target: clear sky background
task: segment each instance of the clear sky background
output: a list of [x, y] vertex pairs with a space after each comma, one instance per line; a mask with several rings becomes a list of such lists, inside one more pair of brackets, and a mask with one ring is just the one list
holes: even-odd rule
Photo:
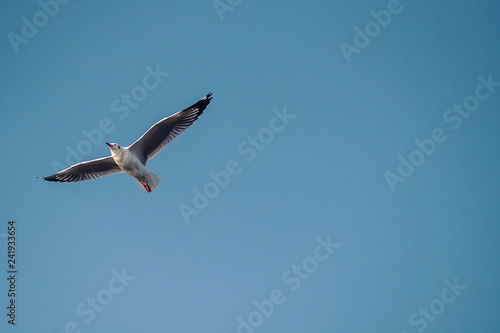
[[[2, 2], [0, 30], [1, 190], [0, 215], [0, 332], [327, 332], [491, 332], [499, 330], [500, 290], [500, 204], [500, 83], [500, 6], [498, 1], [394, 1], [380, 0], [332, 1], [222, 1], [218, 12], [212, 1], [73, 1], [48, 8], [53, 17], [37, 13], [43, 10], [37, 1]], [[83, 160], [110, 155], [106, 141], [129, 145], [155, 122], [199, 100], [210, 91], [214, 98], [199, 120], [149, 163], [147, 168], [164, 179], [152, 194], [139, 190], [133, 178], [124, 174], [73, 184], [49, 183], [35, 178], [55, 173], [54, 166], [65, 167], [68, 149], [85, 153]], [[16, 327], [7, 323], [7, 221], [16, 220]], [[201, 207], [186, 219], [181, 212], [182, 204], [192, 207], [196, 191], [215, 191], [210, 173], [224, 171], [231, 160], [239, 172]], [[163, 73], [153, 90], [141, 89], [149, 68]], [[134, 92], [141, 101], [128, 108], [121, 96]], [[272, 117], [286, 112], [290, 117], [285, 125]], [[260, 136], [259, 150], [252, 148], [249, 138]], [[28, 28], [35, 20], [40, 26], [36, 34]], [[452, 107], [465, 102], [471, 112]], [[83, 133], [94, 133], [94, 145]], [[486, 87], [477, 77], [492, 81]], [[406, 163], [417, 163], [412, 173]], [[320, 242], [334, 244], [325, 250]]]

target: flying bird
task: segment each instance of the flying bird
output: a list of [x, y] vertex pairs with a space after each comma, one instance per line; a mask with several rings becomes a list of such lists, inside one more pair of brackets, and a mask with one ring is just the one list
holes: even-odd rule
[[183, 110], [164, 118], [156, 123], [137, 140], [131, 145], [127, 147], [123, 147], [116, 143], [110, 143], [106, 142], [111, 152], [111, 156], [96, 159], [79, 163], [50, 176], [38, 178], [48, 181], [61, 182], [75, 182], [92, 179], [95, 179], [118, 173], [125, 172], [135, 178], [140, 189], [150, 192], [161, 182], [161, 177], [151, 172], [146, 169], [146, 163], [151, 159], [198, 119], [212, 99], [212, 93], [209, 93], [199, 101]]

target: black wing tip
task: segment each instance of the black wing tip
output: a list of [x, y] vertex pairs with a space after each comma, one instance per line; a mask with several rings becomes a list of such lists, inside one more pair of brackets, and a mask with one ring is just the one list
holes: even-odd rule
[[202, 98], [202, 100], [207, 100], [209, 102], [211, 101], [213, 93], [211, 92], [210, 91], [207, 95]]
[[67, 182], [67, 180], [59, 178], [56, 173], [55, 175], [53, 175], [45, 177], [36, 177], [39, 179], [43, 179], [41, 180], [52, 182]]
[[210, 102], [212, 98], [212, 94], [211, 92], [202, 98], [197, 102], [189, 107], [185, 110], [195, 108], [197, 109], [197, 116], [198, 116], [202, 114], [204, 110]]
[[44, 177], [36, 177], [36, 178], [46, 181], [58, 181], [57, 178], [54, 177], [54, 175], [50, 176]]

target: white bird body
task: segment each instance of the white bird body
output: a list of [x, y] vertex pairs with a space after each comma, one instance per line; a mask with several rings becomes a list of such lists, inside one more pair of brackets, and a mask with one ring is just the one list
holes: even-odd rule
[[111, 155], [116, 164], [120, 167], [121, 170], [135, 178], [140, 189], [144, 189], [143, 188], [150, 192], [161, 182], [161, 177], [147, 170], [145, 166], [133, 152], [129, 150], [129, 147], [122, 147], [115, 143], [105, 143], [110, 147]]
[[134, 154], [129, 151], [128, 147], [122, 147], [115, 143], [111, 144], [107, 143], [110, 149], [112, 157], [116, 163], [122, 170], [135, 178], [141, 178], [144, 176], [144, 172], [147, 171], [145, 167]]
[[210, 102], [212, 93], [210, 93], [194, 104], [187, 108], [161, 120], [156, 123], [137, 140], [131, 145], [127, 147], [123, 147], [115, 143], [106, 143], [111, 151], [111, 156], [83, 162], [79, 163], [50, 176], [44, 177], [37, 177], [47, 181], [64, 182], [76, 182], [90, 179], [94, 179], [117, 173], [124, 172], [135, 178], [139, 187], [140, 188], [150, 192], [161, 182], [161, 177], [153, 173], [146, 169], [146, 163], [171, 142], [192, 124], [196, 121]]

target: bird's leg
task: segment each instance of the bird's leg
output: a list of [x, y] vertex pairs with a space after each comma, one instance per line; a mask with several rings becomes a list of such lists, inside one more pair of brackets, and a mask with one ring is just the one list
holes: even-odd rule
[[147, 192], [151, 192], [152, 191], [150, 187], [147, 183], [146, 179], [144, 178], [141, 180], [140, 181], [141, 183], [144, 187]]

